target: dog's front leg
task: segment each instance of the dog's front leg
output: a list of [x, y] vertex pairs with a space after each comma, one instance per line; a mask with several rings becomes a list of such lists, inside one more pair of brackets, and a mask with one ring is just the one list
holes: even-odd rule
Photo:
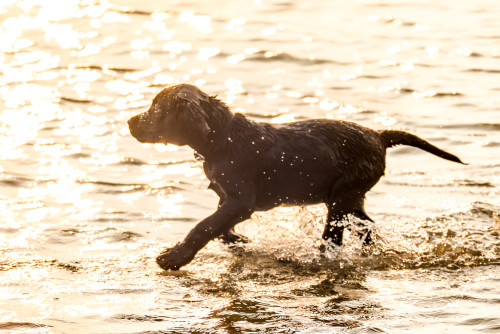
[[[242, 235], [235, 232], [234, 227], [230, 227], [229, 230], [226, 231], [219, 236], [223, 243], [229, 245], [233, 245], [237, 243], [249, 243], [250, 241], [247, 237]], [[225, 203], [221, 196], [221, 200], [219, 202], [218, 207], [220, 207]]]
[[211, 240], [230, 230], [236, 224], [249, 218], [254, 211], [254, 205], [249, 205], [249, 201], [233, 198], [227, 198], [224, 202], [217, 210], [214, 214], [204, 219], [193, 228], [182, 242], [171, 248], [164, 251], [156, 260], [158, 264], [162, 269], [169, 270], [177, 270], [181, 267], [187, 264], [194, 258], [198, 251], [202, 248]]

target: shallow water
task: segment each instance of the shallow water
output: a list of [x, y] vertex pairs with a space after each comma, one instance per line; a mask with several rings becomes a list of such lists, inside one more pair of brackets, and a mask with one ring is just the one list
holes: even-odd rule
[[[111, 1], [3, 1], [0, 5], [0, 253], [0, 331], [30, 333], [434, 333], [497, 333], [500, 329], [500, 163], [498, 159], [500, 119], [498, 106], [500, 55], [497, 1], [312, 1]], [[319, 117], [351, 120], [376, 129], [393, 128], [409, 130], [460, 156], [469, 166], [451, 163], [412, 148], [395, 148], [388, 153], [386, 175], [367, 196], [367, 210], [376, 222], [375, 245], [365, 251], [348, 233], [345, 246], [321, 258], [318, 249], [324, 216], [324, 207], [280, 208], [255, 215], [236, 229], [253, 240], [249, 245], [230, 249], [214, 240], [190, 264], [178, 272], [164, 272], [156, 266], [154, 259], [163, 248], [180, 241], [195, 223], [213, 211], [218, 203], [189, 147], [142, 145], [130, 136], [125, 120], [147, 108], [155, 94], [165, 85], [181, 82], [195, 83], [253, 119], [278, 122]]]

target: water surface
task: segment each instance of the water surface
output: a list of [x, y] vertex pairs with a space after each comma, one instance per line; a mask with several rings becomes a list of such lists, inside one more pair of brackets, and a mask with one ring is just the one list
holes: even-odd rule
[[[499, 96], [500, 86], [499, 8], [496, 1], [308, 1], [114, 1], [3, 1], [0, 5], [0, 269], [0, 331], [7, 333], [403, 333], [497, 333], [500, 329], [500, 227]], [[154, 259], [161, 250], [180, 241], [195, 223], [215, 210], [218, 198], [207, 187], [201, 165], [188, 147], [142, 145], [129, 135], [126, 119], [147, 109], [153, 97], [166, 85], [183, 82], [196, 84], [254, 120], [280, 122], [321, 117], [350, 120], [372, 128], [406, 129], [461, 157], [469, 166], [451, 163], [412, 148], [395, 148], [388, 153], [386, 175], [367, 196], [367, 210], [376, 222], [375, 245], [365, 251], [348, 233], [345, 246], [323, 258], [318, 251], [324, 216], [324, 207], [280, 208], [256, 215], [236, 228], [253, 242], [233, 250], [214, 240], [190, 264], [178, 272], [164, 272], [156, 266]]]

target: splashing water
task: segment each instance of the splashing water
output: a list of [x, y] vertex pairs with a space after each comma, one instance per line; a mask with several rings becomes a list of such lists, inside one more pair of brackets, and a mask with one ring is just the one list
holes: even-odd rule
[[[489, 0], [458, 4], [454, 1], [397, 3], [316, 1], [312, 2], [246, 1], [82, 1], [4, 1], [0, 5], [0, 246], [0, 332], [57, 333], [237, 333], [482, 332], [496, 333], [500, 328], [498, 312], [500, 275], [499, 165], [495, 159], [500, 145], [497, 101], [499, 60], [497, 15]], [[154, 261], [163, 248], [179, 242], [195, 223], [212, 212], [219, 200], [208, 190], [202, 167], [187, 147], [138, 144], [130, 135], [125, 120], [149, 107], [152, 98], [165, 85], [183, 82], [195, 84], [251, 118], [274, 123], [321, 117], [354, 121], [376, 129], [406, 129], [460, 156], [469, 166], [454, 165], [408, 147], [388, 152], [386, 175], [367, 196], [367, 210], [374, 219], [374, 244], [364, 247], [356, 232], [364, 230], [353, 220], [342, 247], [319, 251], [325, 218], [325, 207], [283, 208], [255, 215], [236, 229], [251, 239], [249, 244], [228, 247], [217, 240], [209, 243], [189, 265], [177, 272], [163, 272]]]

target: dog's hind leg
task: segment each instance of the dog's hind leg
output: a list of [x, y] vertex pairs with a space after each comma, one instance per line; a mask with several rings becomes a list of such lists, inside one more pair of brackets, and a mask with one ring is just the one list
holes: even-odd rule
[[347, 217], [345, 213], [340, 210], [336, 210], [336, 204], [329, 204], [328, 207], [327, 221], [323, 232], [322, 239], [328, 242], [332, 242], [334, 244], [338, 246], [342, 245], [343, 233]]
[[[347, 193], [342, 191], [339, 191], [334, 193], [327, 206], [328, 210], [327, 221], [322, 237], [323, 240], [332, 242], [338, 246], [342, 245], [343, 236], [343, 232], [347, 222], [348, 216], [352, 215], [362, 220], [373, 222], [373, 221], [366, 213], [364, 209], [364, 192]], [[364, 244], [368, 244], [372, 242], [371, 233], [368, 229], [363, 233], [359, 233], [360, 238], [364, 239]]]
[[[358, 231], [358, 236], [363, 240], [363, 244], [365, 245], [369, 245], [373, 242], [372, 237], [372, 233], [371, 229], [366, 226], [369, 224], [364, 224], [361, 231], [359, 233]], [[366, 213], [363, 206], [359, 209], [357, 210], [352, 214], [358, 218], [364, 221], [368, 221], [369, 222], [374, 223], [373, 219], [370, 218]]]

